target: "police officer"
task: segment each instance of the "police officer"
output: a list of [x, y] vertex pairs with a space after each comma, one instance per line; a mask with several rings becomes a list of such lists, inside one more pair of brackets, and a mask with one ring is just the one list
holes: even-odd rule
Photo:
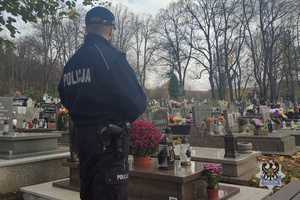
[[[117, 147], [116, 137], [110, 137], [110, 134], [117, 136], [119, 131], [115, 134], [113, 129], [109, 131], [105, 127], [116, 126], [122, 132], [126, 131], [125, 121], [132, 122], [140, 116], [146, 109], [146, 96], [142, 88], [138, 82], [134, 72], [126, 60], [125, 53], [113, 47], [111, 43], [115, 26], [114, 21], [115, 17], [109, 10], [103, 7], [95, 7], [86, 13], [85, 21], [87, 34], [83, 44], [67, 63], [64, 69], [58, 88], [62, 104], [68, 109], [72, 120], [76, 128], [76, 145], [78, 152], [80, 167], [81, 186], [80, 195], [81, 199], [86, 200], [127, 200], [128, 176], [128, 157], [118, 153]], [[107, 133], [105, 137], [101, 137], [102, 132]]]

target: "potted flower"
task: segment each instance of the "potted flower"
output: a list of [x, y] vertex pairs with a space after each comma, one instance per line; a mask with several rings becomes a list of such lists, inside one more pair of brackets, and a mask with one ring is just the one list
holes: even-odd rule
[[262, 122], [263, 121], [257, 118], [252, 118], [248, 121], [253, 125], [254, 125], [255, 128], [260, 129], [258, 128], [262, 128], [266, 125]]
[[295, 112], [293, 108], [289, 108], [286, 114], [287, 118], [292, 119], [296, 118], [294, 116]]
[[57, 113], [59, 115], [57, 116], [62, 116], [63, 118], [67, 118], [68, 116], [68, 110], [64, 107], [63, 107], [59, 109]]
[[257, 118], [253, 118], [249, 120], [250, 124], [251, 124], [255, 127], [254, 131], [254, 135], [263, 135], [267, 134], [267, 131], [264, 129], [265, 125], [262, 121], [262, 120]]
[[224, 116], [218, 116], [217, 120], [221, 122], [224, 121], [225, 121], [225, 120]]
[[214, 125], [214, 119], [210, 117], [207, 117], [205, 120], [205, 125], [207, 133], [211, 135], [211, 134], [215, 134], [213, 133]]
[[254, 105], [252, 104], [247, 107], [246, 108], [246, 114], [253, 114], [254, 112]]
[[205, 163], [204, 165], [204, 169], [202, 173], [204, 177], [207, 184], [207, 191], [208, 199], [218, 199], [219, 185], [220, 182], [222, 177], [222, 165], [218, 164], [210, 163]]
[[174, 123], [174, 116], [173, 115], [169, 115], [169, 121], [170, 123]]
[[213, 123], [214, 121], [214, 119], [210, 117], [209, 117], [205, 119], [205, 122], [208, 123]]
[[59, 109], [57, 113], [58, 117], [58, 130], [68, 129], [69, 127], [69, 115], [68, 110], [64, 107], [63, 107]]
[[148, 164], [152, 162], [151, 161], [150, 155], [156, 152], [158, 148], [159, 143], [162, 137], [162, 132], [152, 123], [148, 121], [144, 120], [137, 120], [132, 123], [130, 129], [129, 127], [130, 138], [129, 149], [129, 153], [134, 156], [134, 163], [137, 164], [142, 164], [143, 160], [147, 162], [144, 164]]
[[51, 115], [48, 119], [48, 127], [51, 129], [56, 129], [56, 125], [55, 118], [52, 116]]
[[237, 122], [239, 129], [240, 134], [241, 132], [245, 132], [246, 130], [246, 125], [248, 124], [248, 120], [246, 118], [242, 117], [238, 117], [237, 119]]
[[173, 117], [174, 124], [181, 124], [182, 122], [182, 115], [179, 113], [175, 113], [174, 118]]
[[270, 112], [269, 110], [270, 118], [274, 123], [281, 124], [283, 118], [288, 118], [284, 115], [283, 110], [284, 109], [279, 109], [275, 108], [277, 109], [271, 109]]
[[226, 122], [225, 117], [220, 115], [219, 117], [218, 115], [217, 121], [220, 122], [221, 122], [222, 126], [225, 127], [226, 126]]

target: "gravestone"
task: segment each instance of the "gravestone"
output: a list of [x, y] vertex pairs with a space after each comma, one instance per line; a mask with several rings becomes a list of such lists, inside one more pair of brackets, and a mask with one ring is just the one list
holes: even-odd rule
[[229, 102], [228, 107], [230, 109], [234, 109], [236, 107], [234, 103], [233, 102]]
[[188, 105], [184, 107], [183, 110], [184, 115], [186, 116], [191, 114], [191, 105]]
[[298, 103], [296, 102], [294, 102], [294, 108], [293, 108], [295, 112], [295, 113], [299, 113], [298, 107]]
[[224, 116], [226, 120], [225, 129], [226, 133], [227, 131], [238, 132], [239, 129], [238, 128], [237, 120], [241, 115], [238, 108], [234, 107], [233, 108], [225, 110], [224, 111]]
[[27, 103], [27, 107], [34, 107], [33, 102], [34, 101], [30, 98], [28, 99], [26, 105]]
[[167, 107], [161, 107], [158, 109], [163, 110], [169, 114], [169, 108]]
[[269, 115], [270, 108], [261, 108], [261, 111], [263, 123], [267, 124], [268, 120], [270, 117], [269, 118], [270, 113]]
[[204, 122], [205, 118], [212, 117], [212, 110], [210, 106], [206, 104], [202, 104], [197, 101], [198, 102], [195, 102], [192, 108], [193, 117], [193, 121], [195, 126], [201, 126], [202, 122], [203, 120]]
[[16, 94], [17, 95], [13, 96], [13, 106], [26, 106], [27, 101], [28, 99], [26, 95]]
[[280, 102], [280, 108], [283, 108], [285, 112], [286, 110], [287, 112], [287, 109], [286, 104], [282, 102], [281, 104]]
[[146, 118], [150, 121], [151, 117], [150, 118], [151, 114], [151, 109], [147, 108], [146, 109], [144, 113], [145, 116], [146, 114]]
[[11, 97], [0, 97], [0, 132], [1, 136], [3, 134], [3, 130], [4, 122], [7, 120], [9, 124], [9, 132], [13, 131], [12, 130], [12, 126], [13, 108], [13, 98]]
[[172, 108], [171, 107], [170, 112], [171, 115], [175, 115], [177, 113], [181, 113], [179, 108]]
[[227, 105], [223, 103], [220, 101], [220, 112], [223, 113], [223, 111], [228, 109]]
[[166, 111], [159, 109], [155, 111], [154, 112], [152, 116], [152, 122], [160, 131], [164, 133], [165, 131], [169, 126], [169, 120], [168, 113]]
[[291, 102], [293, 101], [289, 101], [288, 103], [288, 107], [287, 105], [285, 112], [286, 111], [289, 109], [293, 109], [294, 104]]
[[39, 117], [39, 112], [38, 108], [32, 107], [17, 106], [13, 106], [13, 111], [15, 111], [16, 115], [17, 123], [16, 127], [20, 129], [21, 128], [23, 128], [23, 121], [29, 122], [36, 118], [37, 120]]

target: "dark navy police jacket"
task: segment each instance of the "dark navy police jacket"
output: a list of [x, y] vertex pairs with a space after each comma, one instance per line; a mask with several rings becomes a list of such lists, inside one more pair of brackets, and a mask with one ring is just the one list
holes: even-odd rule
[[146, 109], [146, 96], [136, 77], [135, 73], [126, 60], [126, 54], [113, 47], [106, 39], [99, 35], [95, 34], [88, 34], [85, 39], [84, 43], [68, 62], [65, 67], [58, 88], [62, 104], [68, 109], [75, 126], [95, 125], [100, 123], [109, 121], [114, 122], [118, 122], [126, 120], [131, 122], [137, 119]]

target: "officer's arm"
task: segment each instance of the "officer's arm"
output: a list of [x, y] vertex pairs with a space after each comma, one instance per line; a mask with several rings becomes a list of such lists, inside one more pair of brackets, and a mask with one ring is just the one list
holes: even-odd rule
[[146, 100], [147, 98], [140, 84], [139, 83], [133, 70], [125, 59], [120, 58], [115, 60], [113, 67], [110, 68], [109, 73], [109, 78], [110, 82], [109, 87], [110, 91], [112, 94], [112, 98], [113, 103], [117, 108], [120, 113], [124, 118], [126, 120], [133, 121], [139, 117], [146, 109]]

